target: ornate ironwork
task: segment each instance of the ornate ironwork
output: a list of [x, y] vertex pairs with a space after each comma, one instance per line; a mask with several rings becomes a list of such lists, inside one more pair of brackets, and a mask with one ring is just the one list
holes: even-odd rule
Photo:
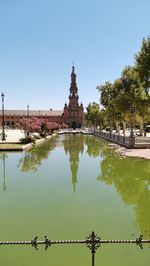
[[103, 240], [95, 234], [94, 230], [87, 238], [86, 236], [86, 240], [49, 240], [47, 236], [44, 236], [44, 240], [38, 240], [38, 239], [37, 235], [33, 240], [27, 241], [0, 241], [0, 246], [3, 245], [29, 245], [33, 246], [37, 251], [38, 249], [38, 245], [45, 245], [45, 250], [49, 249], [47, 248], [53, 245], [66, 244], [86, 244], [86, 245], [89, 249], [91, 251], [92, 257], [92, 266], [96, 265], [95, 264], [95, 255], [96, 251], [100, 246], [102, 244], [134, 244], [138, 245], [142, 250], [143, 248], [143, 244], [147, 244], [150, 243], [150, 239], [146, 240], [143, 239], [143, 235], [141, 235], [137, 238], [134, 240]]
[[94, 232], [94, 230], [86, 239], [86, 245], [90, 250], [92, 254], [92, 266], [94, 266], [95, 262], [95, 253], [98, 248], [99, 246], [100, 248], [100, 239]]
[[36, 236], [32, 241], [31, 239], [31, 243], [33, 247], [37, 250], [38, 250], [38, 240], [37, 242], [38, 237]]
[[45, 237], [45, 250], [47, 250], [50, 245], [51, 247], [51, 240], [48, 239], [47, 236], [43, 236]]
[[136, 238], [136, 244], [139, 245], [140, 248], [143, 249], [142, 241], [143, 239], [143, 235], [141, 234], [139, 238]]
[[93, 231], [86, 239], [86, 245], [90, 250], [92, 253], [95, 253], [98, 247], [100, 247], [100, 239], [97, 235], [97, 233], [96, 235]]

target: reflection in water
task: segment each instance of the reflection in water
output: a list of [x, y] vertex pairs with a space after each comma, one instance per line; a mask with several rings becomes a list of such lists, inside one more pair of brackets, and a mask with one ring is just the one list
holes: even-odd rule
[[[100, 139], [96, 137], [91, 136], [77, 135], [66, 135], [64, 136], [53, 138], [45, 142], [39, 146], [25, 153], [24, 157], [19, 161], [19, 165], [24, 172], [31, 171], [37, 171], [39, 166], [42, 162], [42, 160], [48, 158], [49, 153], [57, 146], [59, 142], [56, 139], [60, 141], [64, 146], [65, 153], [69, 155], [69, 160], [72, 179], [73, 190], [75, 191], [78, 178], [77, 174], [79, 165], [80, 156], [84, 151], [84, 147], [86, 147], [85, 152], [91, 157], [96, 157], [103, 158], [103, 160], [100, 160], [100, 174], [97, 178], [98, 181], [103, 182], [108, 185], [114, 185], [117, 191], [121, 196], [124, 202], [129, 205], [133, 206], [135, 211], [136, 216], [136, 220], [141, 232], [145, 237], [149, 237], [150, 231], [150, 161], [142, 159], [134, 158], [125, 158], [118, 155], [113, 148], [109, 147], [107, 142]], [[5, 170], [4, 173], [4, 188], [6, 187], [5, 182]], [[90, 166], [86, 165], [87, 171]], [[3, 165], [5, 166], [5, 162]]]
[[102, 158], [103, 154], [103, 150], [105, 149], [105, 145], [107, 145], [106, 142], [105, 142], [102, 140], [96, 137], [91, 136], [87, 135], [86, 137], [85, 135], [85, 143], [87, 147], [87, 151], [86, 151], [89, 156], [92, 157], [96, 157], [101, 156]]
[[101, 175], [99, 175], [97, 179], [104, 182], [109, 185], [115, 185], [117, 191], [121, 196], [124, 202], [129, 205], [133, 205], [135, 211], [137, 223], [139, 225], [141, 233], [144, 233], [144, 236], [149, 237], [150, 231], [150, 164], [149, 160], [145, 160], [136, 158], [128, 158], [120, 157], [116, 154], [114, 150], [107, 147], [103, 152], [104, 159], [101, 164]]
[[55, 137], [53, 137], [49, 140], [46, 140], [41, 144], [26, 152], [22, 158], [19, 161], [18, 167], [22, 168], [21, 169], [21, 171], [26, 172], [31, 171], [35, 172], [37, 171], [39, 166], [42, 164], [42, 160], [47, 159], [50, 152], [51, 151], [55, 148]]
[[72, 182], [74, 192], [76, 188], [77, 178], [78, 180], [77, 175], [79, 159], [79, 154], [82, 153], [83, 153], [84, 147], [84, 136], [82, 135], [73, 135], [69, 136], [67, 134], [64, 140], [63, 139], [64, 149], [66, 154], [69, 153], [70, 169], [71, 169], [72, 177]]
[[6, 191], [6, 174], [5, 165], [5, 161], [7, 157], [7, 154], [4, 153], [0, 155], [0, 159], [2, 160], [3, 168], [3, 191]]

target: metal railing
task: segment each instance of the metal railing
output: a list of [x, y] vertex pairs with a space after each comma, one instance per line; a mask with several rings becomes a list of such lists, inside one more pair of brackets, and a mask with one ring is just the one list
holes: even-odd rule
[[149, 148], [150, 146], [150, 137], [138, 136], [132, 136], [132, 138], [129, 134], [128, 136], [119, 134], [120, 133], [112, 133], [112, 131], [110, 135], [110, 132], [102, 131], [98, 130], [94, 130], [93, 133], [93, 134], [97, 136], [111, 141], [124, 146], [128, 148]]
[[87, 236], [85, 240], [51, 240], [47, 238], [47, 236], [44, 237], [44, 240], [38, 240], [38, 239], [37, 235], [33, 240], [25, 241], [0, 241], [0, 246], [5, 245], [30, 245], [34, 247], [37, 251], [39, 245], [45, 245], [45, 250], [49, 249], [47, 248], [53, 245], [60, 245], [69, 244], [67, 245], [74, 244], [85, 244], [87, 248], [91, 251], [92, 257], [92, 264], [90, 265], [94, 266], [95, 264], [95, 255], [96, 251], [100, 246], [102, 244], [135, 244], [141, 248], [142, 250], [143, 248], [143, 244], [147, 244], [150, 243], [150, 238], [149, 240], [145, 240], [143, 239], [143, 235], [141, 235], [137, 238], [134, 240], [103, 240], [94, 233], [96, 232], [93, 232]]
[[135, 140], [135, 144], [150, 144], [150, 137], [146, 137], [140, 136], [142, 137], [136, 137]]

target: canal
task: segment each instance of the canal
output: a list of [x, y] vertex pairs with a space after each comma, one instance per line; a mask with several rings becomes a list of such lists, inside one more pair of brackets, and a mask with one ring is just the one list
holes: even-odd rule
[[[45, 234], [49, 239], [55, 240], [62, 239], [84, 239], [93, 230], [103, 239], [134, 239], [143, 233], [145, 239], [150, 239], [150, 161], [137, 158], [125, 158], [118, 155], [108, 142], [92, 136], [76, 135], [62, 135], [54, 137], [46, 141], [41, 145], [29, 151], [21, 153], [0, 153], [0, 241], [9, 240], [30, 240], [38, 235], [39, 240], [44, 238]], [[2, 266], [46, 266], [50, 265], [57, 266], [91, 266], [91, 255], [89, 250], [83, 245], [67, 246], [50, 246], [46, 252], [44, 246], [40, 246], [38, 252], [32, 246], [0, 246], [0, 262]], [[107, 266], [142, 266], [148, 266], [150, 262], [150, 252], [149, 245], [145, 244], [143, 251], [136, 245], [101, 245], [96, 254], [96, 265]]]

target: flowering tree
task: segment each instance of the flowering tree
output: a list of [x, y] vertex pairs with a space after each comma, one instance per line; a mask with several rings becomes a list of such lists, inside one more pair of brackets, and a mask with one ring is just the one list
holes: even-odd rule
[[33, 118], [23, 118], [18, 126], [22, 128], [25, 132], [26, 136], [29, 136], [30, 133], [37, 132], [41, 135], [44, 136], [48, 134], [53, 133], [54, 130], [58, 130], [60, 127], [60, 125], [56, 122], [52, 122], [47, 119], [44, 119], [32, 117]]
[[54, 130], [58, 130], [60, 127], [60, 126], [57, 122], [53, 122], [45, 120], [42, 120], [40, 126], [40, 132], [38, 132], [42, 135], [44, 135], [48, 134], [53, 133]]

